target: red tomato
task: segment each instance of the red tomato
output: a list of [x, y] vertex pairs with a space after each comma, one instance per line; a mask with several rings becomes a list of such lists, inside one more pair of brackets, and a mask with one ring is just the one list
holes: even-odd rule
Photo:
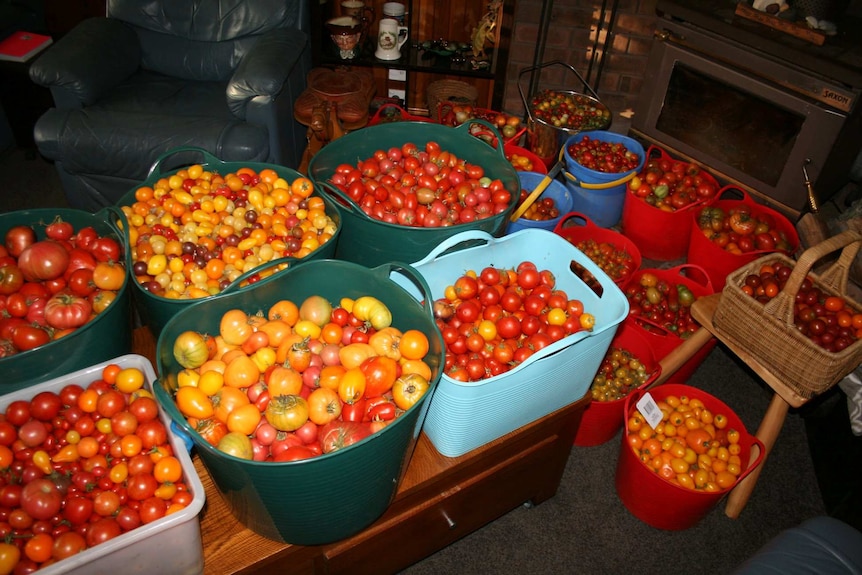
[[53, 295], [48, 301], [45, 308], [45, 314], [46, 320], [51, 327], [58, 329], [63, 329], [76, 328], [82, 326], [89, 320], [92, 313], [92, 307], [89, 301], [85, 298], [79, 297], [69, 294], [61, 294]]
[[5, 247], [10, 255], [17, 258], [27, 247], [37, 241], [36, 233], [30, 226], [24, 225], [16, 225], [9, 229], [5, 235]]
[[58, 242], [51, 240], [37, 241], [25, 248], [18, 258], [18, 265], [26, 281], [39, 281], [50, 280], [62, 276], [67, 269], [70, 259], [68, 251]]
[[62, 504], [63, 495], [54, 483], [50, 479], [44, 478], [32, 480], [24, 486], [21, 495], [21, 506], [31, 518], [44, 520], [52, 517], [59, 512]]
[[12, 344], [20, 351], [27, 351], [46, 344], [51, 341], [51, 337], [49, 333], [41, 327], [25, 324], [16, 328], [12, 337]]
[[0, 268], [0, 294], [5, 295], [9, 295], [18, 291], [24, 283], [24, 277], [22, 272], [17, 265], [8, 264]]

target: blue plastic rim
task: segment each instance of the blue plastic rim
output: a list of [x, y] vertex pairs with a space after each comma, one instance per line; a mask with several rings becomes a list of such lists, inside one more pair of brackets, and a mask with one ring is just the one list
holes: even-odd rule
[[[563, 216], [571, 211], [573, 206], [573, 196], [562, 182], [556, 179], [552, 179], [549, 185], [535, 201], [545, 198], [553, 199], [559, 211], [559, 216], [549, 220], [532, 220], [521, 217], [517, 221], [508, 223], [506, 231], [507, 234], [528, 228], [538, 228], [553, 231]], [[547, 175], [535, 172], [518, 171], [518, 174], [522, 188], [529, 192], [535, 189]]]
[[[605, 131], [591, 131], [580, 133], [567, 138], [562, 150], [566, 167], [566, 180], [584, 184], [586, 188], [591, 184], [610, 184], [614, 186], [618, 184], [624, 185], [628, 180], [641, 171], [645, 163], [646, 153], [641, 144], [633, 138], [617, 133]], [[629, 151], [636, 153], [639, 157], [640, 161], [637, 167], [626, 172], [616, 173], [609, 173], [601, 172], [584, 167], [571, 157], [568, 150], [570, 145], [580, 142], [584, 137], [605, 142], [624, 144]]]
[[[591, 131], [571, 136], [564, 145], [562, 154], [565, 158], [566, 167], [563, 171], [565, 185], [572, 194], [574, 210], [589, 216], [598, 226], [608, 228], [614, 226], [620, 221], [623, 209], [627, 182], [643, 169], [646, 155], [642, 145], [632, 138], [616, 133], [604, 131]], [[597, 140], [615, 143], [623, 143], [627, 149], [638, 154], [640, 159], [639, 165], [635, 169], [621, 173], [605, 173], [589, 169], [574, 161], [569, 154], [568, 149], [571, 144], [579, 142], [585, 136]]]

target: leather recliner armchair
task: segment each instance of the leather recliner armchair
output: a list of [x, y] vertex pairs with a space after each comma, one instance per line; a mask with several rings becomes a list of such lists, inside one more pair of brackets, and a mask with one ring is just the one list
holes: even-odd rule
[[[50, 89], [55, 105], [35, 122], [34, 139], [41, 155], [54, 162], [70, 207], [92, 212], [115, 203], [133, 187], [146, 180], [152, 165], [170, 150], [185, 147], [202, 148], [223, 161], [272, 163], [297, 168], [306, 144], [306, 129], [293, 118], [293, 103], [305, 89], [311, 65], [309, 1], [305, 0], [108, 0], [106, 17], [85, 19], [30, 65], [31, 81]], [[199, 160], [178, 156], [175, 161], [189, 164]]]

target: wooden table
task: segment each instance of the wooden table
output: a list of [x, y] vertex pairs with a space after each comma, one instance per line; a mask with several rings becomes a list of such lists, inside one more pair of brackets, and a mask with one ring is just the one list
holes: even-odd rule
[[[193, 458], [206, 492], [206, 502], [201, 518], [205, 574], [279, 572], [283, 574], [322, 573], [333, 574], [394, 573], [437, 551], [524, 503], [538, 504], [556, 493], [573, 444], [583, 411], [589, 402], [588, 393], [581, 400], [458, 458], [447, 458], [438, 453], [424, 434], [420, 435], [415, 451], [392, 504], [383, 516], [367, 529], [348, 539], [324, 546], [304, 547], [275, 542], [257, 535], [238, 522], [231, 513], [197, 455]], [[155, 362], [155, 345], [148, 329], [139, 327], [134, 333], [133, 350]]]

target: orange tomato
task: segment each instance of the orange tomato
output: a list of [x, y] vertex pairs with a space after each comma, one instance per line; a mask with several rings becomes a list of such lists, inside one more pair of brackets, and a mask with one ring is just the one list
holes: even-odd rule
[[334, 420], [341, 415], [342, 405], [337, 392], [329, 388], [321, 387], [312, 391], [307, 398], [309, 418], [312, 422], [318, 425], [324, 425]]
[[243, 353], [241, 353], [227, 363], [224, 375], [224, 382], [226, 386], [237, 388], [246, 388], [257, 382], [260, 378], [261, 372], [256, 363], [248, 356]]
[[272, 398], [280, 395], [294, 395], [299, 394], [302, 389], [302, 375], [297, 371], [288, 366], [276, 365], [269, 373], [266, 384]]
[[172, 482], [178, 482], [182, 477], [182, 466], [180, 461], [176, 457], [171, 455], [162, 458], [154, 464], [153, 474], [159, 483]]
[[229, 413], [237, 407], [251, 403], [245, 391], [238, 388], [225, 386], [215, 396], [213, 416], [219, 421], [226, 424]]
[[426, 335], [422, 332], [416, 329], [409, 329], [402, 334], [399, 343], [399, 350], [402, 357], [412, 360], [419, 360], [425, 357], [429, 351], [430, 343]]
[[220, 321], [219, 333], [224, 339], [227, 344], [239, 346], [249, 338], [254, 330], [253, 324], [248, 314], [241, 310], [237, 309], [231, 309], [224, 313]]
[[229, 432], [238, 432], [247, 435], [251, 435], [255, 430], [261, 421], [262, 415], [257, 405], [250, 403], [244, 405], [238, 406], [228, 414], [226, 424]]
[[116, 291], [121, 289], [124, 283], [126, 275], [125, 268], [122, 263], [111, 261], [103, 262], [99, 261], [93, 270], [92, 282], [98, 289]]
[[178, 408], [183, 415], [187, 417], [192, 417], [200, 419], [205, 419], [213, 415], [214, 409], [212, 400], [202, 391], [196, 387], [190, 386], [185, 386], [178, 389], [175, 395], [175, 400]]

